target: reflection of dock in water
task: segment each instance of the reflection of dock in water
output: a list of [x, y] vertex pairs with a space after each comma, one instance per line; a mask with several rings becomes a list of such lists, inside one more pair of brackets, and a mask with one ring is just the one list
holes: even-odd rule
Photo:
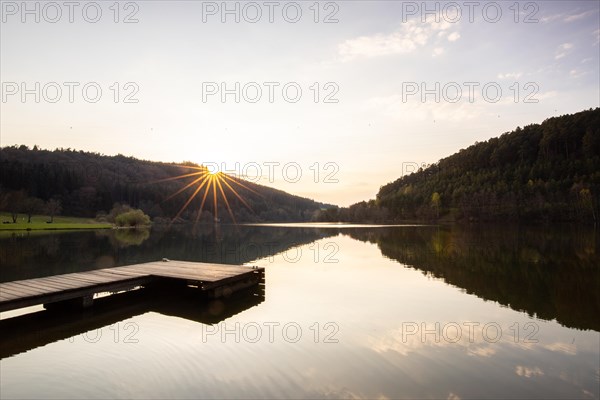
[[41, 346], [111, 325], [148, 312], [156, 312], [164, 315], [177, 317], [205, 324], [215, 324], [264, 302], [264, 285], [257, 285], [217, 299], [207, 299], [199, 294], [196, 288], [174, 286], [151, 287], [94, 299], [94, 307], [76, 310], [60, 308], [40, 311], [0, 321], [0, 359], [31, 350]]
[[196, 287], [198, 292], [209, 298], [227, 296], [236, 291], [257, 285], [264, 280], [264, 269], [234, 265], [171, 261], [165, 259], [161, 262], [154, 262], [83, 272], [58, 275], [47, 277], [0, 283], [0, 312], [41, 304], [47, 308], [67, 306], [87, 307], [93, 305], [93, 296], [98, 293], [128, 290], [141, 286], [164, 287], [176, 285]]

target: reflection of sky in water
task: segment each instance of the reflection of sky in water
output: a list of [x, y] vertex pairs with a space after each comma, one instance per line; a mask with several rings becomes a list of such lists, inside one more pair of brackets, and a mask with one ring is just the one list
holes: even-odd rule
[[[346, 236], [335, 236], [289, 250], [284, 254], [251, 263], [267, 267], [266, 298], [264, 302], [211, 327], [187, 320], [151, 312], [122, 321], [117, 326], [101, 328], [98, 342], [87, 342], [79, 335], [0, 361], [2, 397], [210, 397], [274, 397], [461, 398], [478, 397], [599, 398], [599, 333], [566, 328], [553, 321], [532, 319], [525, 314], [480, 298], [383, 257], [375, 245], [357, 241]], [[285, 323], [295, 323], [303, 330], [296, 344], [285, 340], [282, 329]], [[434, 329], [437, 322], [448, 331], [438, 330], [440, 340], [431, 332], [422, 341], [421, 332], [407, 335], [407, 326]], [[485, 324], [494, 324], [503, 330], [496, 342], [483, 340]], [[245, 341], [241, 329], [252, 326], [260, 326], [262, 335], [255, 343]], [[139, 329], [134, 336], [138, 343], [124, 343], [127, 322], [134, 322]], [[334, 336], [338, 343], [325, 343], [327, 321], [335, 323], [339, 330]], [[538, 342], [529, 343], [523, 329], [529, 322], [539, 328], [532, 338]], [[324, 247], [334, 242], [339, 250], [329, 259], [338, 263], [323, 263], [324, 257], [333, 253]], [[221, 331], [225, 328], [240, 334], [239, 344], [231, 332], [222, 340]], [[269, 323], [276, 323], [272, 343], [267, 339]], [[462, 326], [462, 334], [458, 341], [450, 326]], [[494, 329], [487, 329], [488, 338], [496, 336]], [[472, 341], [465, 324], [473, 326]], [[90, 332], [88, 338], [95, 339], [98, 332]], [[320, 335], [315, 344], [315, 329]], [[249, 328], [245, 334], [256, 336]]]

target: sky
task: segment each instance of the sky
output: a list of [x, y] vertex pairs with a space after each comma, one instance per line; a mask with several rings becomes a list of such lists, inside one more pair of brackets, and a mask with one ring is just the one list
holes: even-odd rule
[[33, 145], [48, 149], [67, 148], [167, 162], [190, 161], [322, 202], [345, 206], [375, 197], [380, 186], [477, 142], [550, 117], [599, 107], [600, 1], [471, 1], [441, 2], [361, 1], [261, 1], [254, 2], [150, 1], [0, 2], [0, 79], [2, 83], [0, 110], [0, 146]]

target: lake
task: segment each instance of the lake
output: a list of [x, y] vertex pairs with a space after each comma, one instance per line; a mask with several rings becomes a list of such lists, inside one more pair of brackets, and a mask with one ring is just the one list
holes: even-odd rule
[[40, 306], [1, 314], [0, 382], [2, 398], [530, 398], [600, 398], [600, 237], [595, 229], [581, 226], [535, 227], [487, 225], [455, 226], [360, 226], [294, 224], [290, 225], [181, 227], [171, 230], [1, 233], [0, 242], [0, 282], [168, 259], [254, 265], [267, 268], [265, 290], [255, 289], [222, 300], [202, 301], [191, 291], [158, 295], [144, 289], [98, 298], [92, 310], [51, 314]]

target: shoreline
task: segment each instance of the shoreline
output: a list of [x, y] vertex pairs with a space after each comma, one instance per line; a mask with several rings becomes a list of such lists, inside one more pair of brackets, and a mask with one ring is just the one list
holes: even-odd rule
[[102, 224], [63, 224], [59, 223], [54, 226], [49, 227], [31, 226], [24, 226], [21, 224], [9, 224], [11, 225], [19, 225], [7, 227], [8, 224], [4, 225], [0, 225], [0, 231], [35, 231], [58, 230], [70, 230], [93, 229], [110, 229], [114, 227], [112, 225]]

